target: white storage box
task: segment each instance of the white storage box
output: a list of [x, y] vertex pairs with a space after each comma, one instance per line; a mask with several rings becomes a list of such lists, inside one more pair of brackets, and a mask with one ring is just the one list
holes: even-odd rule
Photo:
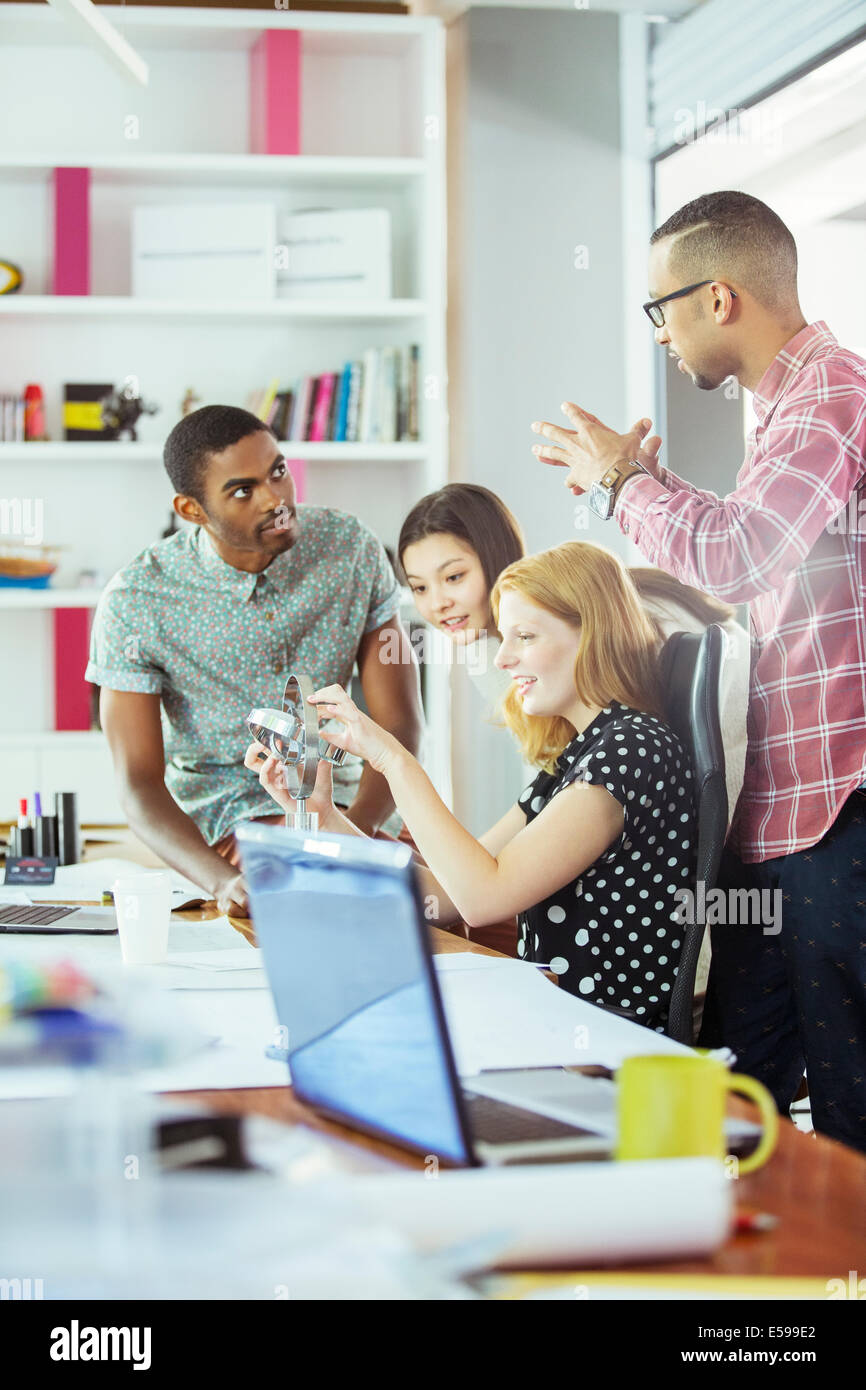
[[161, 299], [219, 299], [224, 300], [273, 299], [275, 291], [275, 245], [276, 211], [272, 204], [144, 205], [133, 210], [132, 237], [132, 291], [134, 296]]
[[290, 214], [280, 219], [280, 241], [276, 251], [277, 292], [281, 297], [337, 299], [350, 298], [390, 299], [391, 295], [391, 236], [390, 213], [385, 209], [341, 209]]

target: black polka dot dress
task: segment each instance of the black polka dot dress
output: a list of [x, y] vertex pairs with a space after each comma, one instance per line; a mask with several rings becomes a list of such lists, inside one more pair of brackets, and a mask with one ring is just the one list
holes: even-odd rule
[[577, 735], [558, 757], [554, 773], [541, 772], [518, 800], [529, 822], [542, 813], [550, 800], [577, 780], [604, 786], [625, 809], [622, 835], [582, 875], [519, 916], [518, 954], [525, 959], [549, 963], [562, 987], [596, 1005], [614, 1010], [660, 1032], [664, 1029], [682, 941], [681, 902], [674, 897], [677, 889], [694, 889], [696, 830], [690, 757], [670, 728], [656, 717], [612, 701], [583, 733]]

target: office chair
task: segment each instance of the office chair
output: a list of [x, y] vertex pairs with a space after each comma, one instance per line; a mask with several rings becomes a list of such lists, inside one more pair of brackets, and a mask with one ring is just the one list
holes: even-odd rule
[[[724, 753], [720, 726], [719, 703], [720, 677], [726, 637], [719, 624], [710, 624], [704, 633], [674, 632], [661, 650], [661, 665], [667, 721], [691, 755], [697, 831], [696, 883], [703, 880], [707, 893], [715, 885], [727, 832], [728, 816]], [[677, 1041], [694, 1044], [693, 1007], [696, 972], [705, 929], [704, 921], [685, 925], [677, 976], [673, 986], [666, 1033]]]

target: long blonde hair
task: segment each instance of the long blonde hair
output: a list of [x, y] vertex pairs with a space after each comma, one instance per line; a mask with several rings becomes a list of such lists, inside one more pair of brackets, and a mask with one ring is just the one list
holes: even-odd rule
[[[659, 635], [645, 612], [627, 568], [613, 552], [590, 542], [572, 541], [512, 563], [500, 575], [491, 594], [491, 608], [498, 627], [501, 594], [510, 589], [578, 629], [582, 633], [573, 669], [576, 695], [587, 705], [604, 707], [613, 699], [640, 711], [661, 716], [663, 708], [658, 667]], [[514, 688], [505, 695], [501, 708], [502, 719], [519, 743], [528, 762], [552, 772], [556, 759], [574, 736], [574, 728], [563, 716], [526, 716]]]

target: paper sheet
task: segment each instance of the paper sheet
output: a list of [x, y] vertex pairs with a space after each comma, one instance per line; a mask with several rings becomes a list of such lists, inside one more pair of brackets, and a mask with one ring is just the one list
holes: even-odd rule
[[194, 952], [182, 952], [170, 953], [166, 962], [168, 966], [182, 967], [200, 971], [231, 971], [256, 970], [263, 971], [261, 951], [248, 945], [233, 949], [220, 949], [198, 953]]
[[485, 1069], [552, 1066], [603, 1065], [614, 1070], [626, 1056], [644, 1053], [687, 1053], [691, 1050], [663, 1035], [587, 1003], [549, 981], [537, 971], [522, 968], [507, 970], [447, 970], [437, 975], [459, 1074], [469, 1076]]
[[439, 1250], [451, 1244], [500, 1235], [503, 1240], [498, 1262], [534, 1266], [567, 1261], [608, 1263], [706, 1255], [724, 1242], [730, 1227], [734, 1185], [726, 1178], [723, 1164], [707, 1157], [639, 1162], [554, 1164], [439, 1172], [434, 1181], [425, 1181], [416, 1173], [326, 1179], [321, 1186], [351, 1195], [354, 1210], [390, 1224], [424, 1250]]
[[4, 885], [0, 884], [0, 907], [5, 906], [24, 906], [31, 905], [32, 900], [24, 888], [12, 885]]
[[458, 971], [472, 971], [493, 968], [511, 968], [516, 967], [522, 971], [529, 969], [539, 970], [546, 967], [534, 963], [506, 957], [486, 956], [479, 953], [462, 951], [433, 956], [437, 974]]
[[[211, 975], [218, 988], [266, 988], [264, 973], [259, 974], [256, 968], [261, 966], [261, 953], [245, 941], [224, 916], [196, 923], [173, 916], [170, 923], [167, 961], [151, 966], [123, 966], [118, 936], [9, 934], [0, 937], [0, 958], [39, 960], [68, 959], [86, 970], [117, 966], [131, 979], [135, 978], [166, 988], [209, 988]], [[198, 963], [195, 969], [187, 969], [186, 958]], [[208, 957], [214, 963], [209, 971], [203, 963]]]

